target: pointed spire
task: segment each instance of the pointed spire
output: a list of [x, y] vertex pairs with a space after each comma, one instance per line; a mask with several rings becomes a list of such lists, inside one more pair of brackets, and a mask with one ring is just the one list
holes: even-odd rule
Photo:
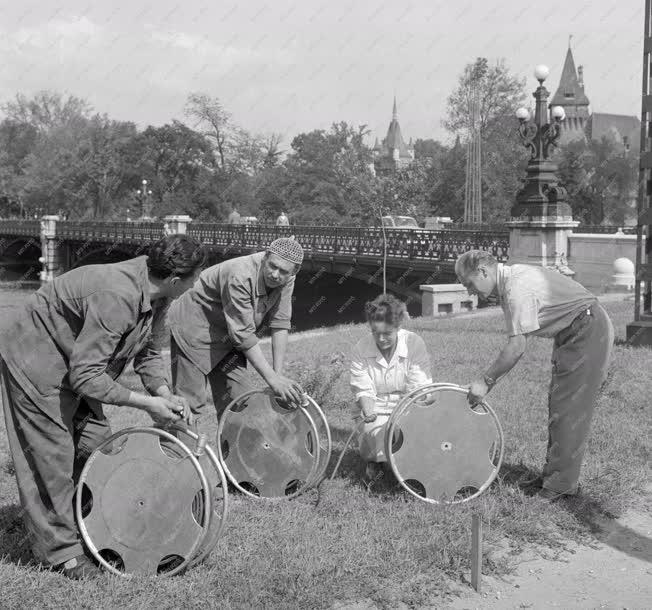
[[397, 120], [397, 110], [396, 95], [394, 95], [393, 110], [392, 118], [393, 120]]
[[559, 86], [550, 103], [551, 106], [555, 105], [568, 106], [588, 106], [589, 101], [580, 84], [571, 48], [569, 47], [566, 55]]

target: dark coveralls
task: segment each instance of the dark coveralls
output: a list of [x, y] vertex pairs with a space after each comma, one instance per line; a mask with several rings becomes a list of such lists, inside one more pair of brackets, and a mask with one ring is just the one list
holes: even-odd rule
[[150, 305], [147, 258], [143, 256], [116, 264], [84, 266], [64, 274], [34, 293], [25, 307], [0, 323], [0, 370], [5, 421], [16, 474], [20, 499], [35, 558], [52, 565], [61, 564], [82, 553], [74, 517], [73, 502], [76, 482], [87, 456], [112, 432], [103, 413], [102, 403], [121, 405], [128, 400], [131, 391], [115, 381], [131, 359], [146, 388], [152, 392], [168, 384], [160, 349], [168, 337], [164, 324], [168, 301], [163, 299]]
[[549, 435], [546, 462], [543, 471], [543, 487], [558, 493], [573, 493], [577, 491], [582, 462], [589, 436], [591, 422], [598, 394], [607, 376], [614, 337], [613, 325], [597, 298], [577, 282], [555, 271], [543, 267], [517, 264], [506, 266], [498, 264], [498, 292], [509, 335], [532, 335], [554, 339], [552, 358], [552, 375], [548, 398], [549, 417], [548, 424]]
[[210, 414], [207, 407], [207, 380], [210, 387], [218, 418], [232, 399], [252, 388], [246, 371], [247, 361], [242, 351], [253, 347], [259, 340], [257, 334], [265, 328], [290, 329], [294, 277], [284, 286], [272, 289], [267, 289], [262, 272], [264, 252], [228, 260], [204, 270], [193, 287], [171, 305], [168, 317], [171, 334], [172, 381], [175, 394], [185, 397], [197, 419], [197, 426], [210, 425]]

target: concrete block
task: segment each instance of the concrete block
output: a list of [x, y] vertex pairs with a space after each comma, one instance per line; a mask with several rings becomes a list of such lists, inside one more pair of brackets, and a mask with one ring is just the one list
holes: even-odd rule
[[433, 285], [421, 285], [420, 289], [422, 292], [422, 315], [428, 317], [436, 317], [454, 313], [459, 313], [474, 310], [477, 306], [477, 297], [469, 295], [465, 287], [461, 284], [435, 284]]

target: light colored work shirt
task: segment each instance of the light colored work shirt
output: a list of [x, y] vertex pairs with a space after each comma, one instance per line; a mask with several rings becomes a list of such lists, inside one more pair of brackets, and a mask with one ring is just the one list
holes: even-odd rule
[[265, 328], [276, 329], [291, 329], [292, 297], [295, 280], [294, 276], [285, 286], [271, 289], [266, 286], [262, 272], [264, 252], [228, 260], [203, 270], [193, 287], [172, 304], [168, 317], [170, 330], [176, 342], [188, 358], [206, 375], [229, 353], [235, 349], [243, 351], [251, 348], [259, 341], [258, 336]]
[[576, 281], [553, 270], [538, 266], [522, 264], [508, 266], [498, 263], [498, 297], [505, 316], [507, 332], [511, 336], [531, 334], [535, 336], [551, 338], [564, 329], [584, 310], [597, 301], [596, 297]]
[[92, 408], [98, 403], [123, 405], [129, 398], [130, 390], [115, 381], [131, 359], [146, 388], [152, 393], [160, 387], [169, 384], [161, 352], [169, 336], [165, 328], [165, 316], [170, 300], [162, 299], [150, 304], [147, 256], [142, 256], [119, 263], [84, 266], [62, 274], [33, 294], [24, 307], [0, 322], [0, 352], [11, 373], [34, 403], [44, 410], [60, 408], [59, 395], [61, 391], [72, 391], [86, 398]]
[[359, 341], [353, 349], [350, 373], [350, 384], [356, 400], [366, 396], [376, 400], [376, 408], [392, 410], [403, 395], [425, 385], [432, 383], [430, 360], [423, 338], [410, 331], [401, 328], [398, 332], [396, 349], [388, 364], [376, 345], [372, 335], [368, 334]]

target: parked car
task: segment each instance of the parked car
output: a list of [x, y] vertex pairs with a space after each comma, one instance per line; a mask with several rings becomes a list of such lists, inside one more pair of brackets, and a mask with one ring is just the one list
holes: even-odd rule
[[408, 216], [392, 216], [388, 215], [382, 217], [382, 223], [386, 228], [407, 229], [418, 229], [420, 228], [415, 218]]
[[259, 221], [257, 217], [253, 216], [242, 216], [240, 219], [240, 224], [249, 225], [258, 225]]

